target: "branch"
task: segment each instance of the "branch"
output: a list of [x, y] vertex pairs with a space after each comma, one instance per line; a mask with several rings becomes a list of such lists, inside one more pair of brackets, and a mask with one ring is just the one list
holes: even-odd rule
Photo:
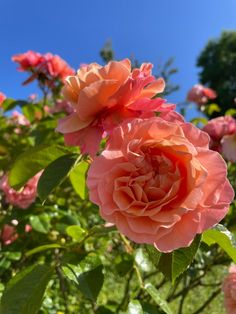
[[221, 289], [220, 287], [219, 289], [218, 289], [214, 292], [212, 294], [200, 308], [193, 313], [194, 314], [198, 314], [203, 312], [201, 311], [205, 310], [203, 309], [208, 306], [216, 296], [220, 293]]

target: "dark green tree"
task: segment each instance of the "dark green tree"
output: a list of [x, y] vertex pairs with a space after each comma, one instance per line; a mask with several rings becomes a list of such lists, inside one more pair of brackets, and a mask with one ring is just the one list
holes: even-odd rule
[[226, 31], [228, 32], [223, 32], [220, 38], [214, 40], [210, 40], [205, 47], [198, 58], [197, 62], [197, 66], [201, 68], [199, 75], [200, 81], [202, 84], [215, 90], [218, 96], [215, 101], [219, 106], [221, 110], [220, 112], [214, 112], [211, 117], [225, 114], [225, 112], [231, 108], [235, 109], [236, 87], [236, 31]]

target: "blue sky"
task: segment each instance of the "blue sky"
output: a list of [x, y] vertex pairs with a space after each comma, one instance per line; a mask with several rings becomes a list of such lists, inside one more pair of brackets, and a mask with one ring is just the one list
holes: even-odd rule
[[4, 92], [8, 97], [23, 98], [37, 91], [37, 87], [33, 84], [26, 87], [21, 87], [21, 83], [26, 77], [25, 73], [16, 72], [16, 66], [11, 60], [12, 55], [30, 50], [38, 51], [43, 53], [50, 52], [61, 55], [73, 68], [78, 68], [80, 63], [101, 62], [99, 52], [101, 48], [108, 39], [112, 39], [113, 46], [118, 60], [133, 55], [141, 62], [148, 61], [156, 65], [165, 62], [170, 56], [175, 58], [174, 65], [179, 69], [179, 73], [173, 77], [173, 82], [180, 84], [181, 90], [171, 95], [169, 100], [176, 103], [183, 101], [189, 88], [198, 81], [198, 70], [195, 65], [197, 57], [209, 39], [218, 37], [223, 30], [236, 30], [236, 0], [230, 0], [106, 0], [42, 0], [38, 1], [28, 0], [0, 0], [0, 10], [1, 14], [0, 23], [0, 91]]

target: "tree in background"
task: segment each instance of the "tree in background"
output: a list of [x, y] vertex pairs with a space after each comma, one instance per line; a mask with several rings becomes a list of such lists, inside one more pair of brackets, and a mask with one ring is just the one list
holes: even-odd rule
[[[202, 84], [211, 88], [217, 92], [218, 97], [214, 100], [219, 106], [221, 110], [220, 112], [214, 111], [214, 113], [206, 113], [210, 118], [222, 115], [226, 113], [230, 109], [235, 109], [236, 87], [236, 31], [226, 31], [228, 32], [223, 32], [220, 38], [214, 40], [210, 40], [205, 47], [198, 58], [197, 62], [197, 66], [201, 68], [201, 72], [199, 73], [200, 81]], [[234, 114], [236, 114], [236, 110]]]

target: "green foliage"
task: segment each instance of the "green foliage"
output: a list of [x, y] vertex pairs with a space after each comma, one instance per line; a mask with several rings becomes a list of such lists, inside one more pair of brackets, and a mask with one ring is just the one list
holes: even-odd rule
[[125, 252], [117, 256], [115, 260], [115, 266], [116, 270], [119, 275], [119, 276], [124, 277], [128, 272], [132, 270], [134, 262], [134, 259], [132, 255]]
[[[219, 106], [221, 110], [220, 115], [224, 115], [224, 114], [228, 109], [232, 108], [234, 109], [235, 105], [234, 101], [236, 93], [236, 73], [234, 69], [236, 68], [236, 31], [229, 31], [227, 32], [223, 32], [221, 36], [217, 39], [209, 41], [206, 46], [203, 50], [198, 58], [197, 65], [201, 68], [200, 77], [200, 82], [215, 90], [218, 95], [216, 102]], [[208, 115], [210, 117], [217, 116], [220, 114], [209, 112]]]
[[193, 260], [199, 246], [201, 237], [197, 236], [190, 246], [185, 248], [178, 249], [172, 252], [173, 253], [162, 254], [159, 262], [158, 266], [161, 272], [166, 276], [174, 283], [177, 278], [184, 272], [185, 272]]
[[8, 99], [5, 99], [1, 106], [3, 108], [4, 112], [6, 112], [13, 109], [17, 106], [22, 106], [27, 104], [29, 102], [22, 100], [15, 100], [11, 98], [6, 98]]
[[131, 300], [128, 306], [128, 309], [127, 314], [143, 314], [143, 310], [141, 305], [139, 301], [137, 300]]
[[9, 174], [9, 181], [11, 186], [16, 189], [20, 189], [26, 182], [41, 170], [43, 169], [53, 161], [61, 156], [66, 154], [66, 150], [62, 147], [51, 145], [41, 145], [43, 146], [38, 146], [31, 149], [23, 153], [17, 158], [12, 167]]
[[87, 298], [95, 302], [101, 289], [104, 281], [103, 266], [99, 257], [94, 254], [90, 254], [83, 259], [78, 266], [68, 265], [63, 268], [65, 275], [76, 284], [78, 288], [83, 294]]
[[51, 226], [50, 221], [50, 216], [45, 213], [44, 213], [37, 216], [34, 215], [30, 216], [30, 223], [33, 229], [38, 232], [41, 233], [47, 234], [49, 231]]
[[205, 231], [203, 234], [202, 240], [209, 246], [217, 243], [228, 255], [236, 264], [236, 240], [234, 235], [222, 225], [218, 224], [217, 226], [212, 229]]
[[114, 59], [114, 52], [112, 47], [112, 43], [111, 40], [108, 40], [105, 44], [103, 48], [101, 49], [100, 54], [101, 57], [104, 62], [107, 63], [112, 60]]
[[2, 297], [1, 301], [0, 314], [36, 314], [40, 308], [45, 290], [50, 279], [52, 274], [52, 268], [45, 265], [35, 265], [25, 269], [10, 280], [6, 287]]
[[165, 300], [162, 299], [159, 294], [157, 289], [150, 283], [147, 283], [145, 286], [145, 290], [149, 293], [151, 297], [157, 305], [159, 305], [161, 309], [162, 309], [164, 313], [169, 314], [173, 314], [173, 313]]
[[46, 167], [40, 177], [38, 184], [38, 194], [43, 203], [47, 198], [50, 193], [65, 179], [71, 170], [75, 163], [78, 158], [78, 155], [74, 154], [70, 154], [62, 156], [55, 160]]
[[66, 228], [66, 232], [74, 241], [79, 242], [87, 235], [87, 233], [84, 229], [79, 226], [72, 226], [74, 225], [70, 226]]
[[70, 180], [73, 187], [82, 200], [84, 200], [86, 196], [86, 173], [88, 169], [88, 163], [84, 162], [86, 161], [82, 161], [80, 162], [74, 166], [70, 173]]

